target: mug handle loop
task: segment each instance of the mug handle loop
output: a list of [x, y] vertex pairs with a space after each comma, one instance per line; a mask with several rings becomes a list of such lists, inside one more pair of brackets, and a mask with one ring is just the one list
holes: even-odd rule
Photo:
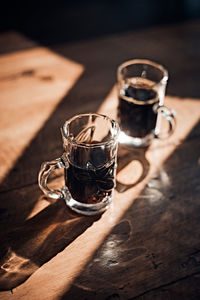
[[157, 109], [158, 114], [159, 112], [158, 118], [160, 114], [164, 118], [168, 121], [168, 128], [167, 132], [162, 133], [158, 132], [155, 131], [155, 138], [164, 139], [169, 138], [167, 137], [171, 136], [174, 131], [176, 126], [176, 122], [175, 111], [173, 110], [171, 110], [165, 106], [159, 106]]
[[42, 163], [39, 173], [38, 178], [38, 183], [40, 188], [43, 192], [45, 194], [50, 197], [54, 199], [62, 199], [66, 197], [65, 191], [64, 188], [60, 189], [56, 189], [54, 190], [50, 189], [47, 185], [47, 182], [48, 178], [53, 171], [60, 168], [66, 168], [66, 162], [61, 158], [57, 158], [57, 159], [47, 162]]

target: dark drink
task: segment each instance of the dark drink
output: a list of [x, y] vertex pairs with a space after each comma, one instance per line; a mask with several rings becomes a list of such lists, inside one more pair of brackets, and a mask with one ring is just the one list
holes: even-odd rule
[[65, 170], [65, 176], [66, 184], [73, 199], [79, 202], [89, 204], [95, 204], [101, 202], [105, 198], [111, 196], [114, 185], [115, 162], [113, 162], [108, 166], [97, 169], [86, 169], [80, 168], [69, 163], [69, 167]]
[[155, 129], [156, 125], [157, 117], [157, 113], [156, 108], [158, 107], [159, 101], [158, 96], [156, 91], [151, 88], [147, 86], [137, 85], [131, 86], [133, 85], [127, 85], [120, 91], [118, 109], [118, 117], [120, 125], [121, 130], [125, 133], [130, 136], [142, 138], [147, 136], [149, 134]]
[[[112, 201], [112, 194], [115, 183], [116, 165], [118, 141], [120, 130], [118, 123], [114, 120], [105, 115], [92, 113], [80, 114], [73, 117], [65, 122], [61, 129], [64, 151], [61, 157], [49, 162], [44, 162], [41, 167], [38, 178], [39, 186], [44, 193], [55, 199], [63, 199], [66, 203], [66, 205], [76, 212], [85, 215], [94, 215], [102, 213], [107, 209]], [[51, 189], [47, 187], [47, 181], [49, 176], [54, 170], [63, 167], [65, 183], [61, 189]]]

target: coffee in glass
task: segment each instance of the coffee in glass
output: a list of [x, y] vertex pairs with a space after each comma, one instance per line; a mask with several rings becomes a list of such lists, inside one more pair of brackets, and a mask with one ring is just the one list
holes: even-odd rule
[[[169, 110], [164, 104], [165, 90], [168, 78], [168, 72], [161, 65], [147, 60], [135, 59], [126, 62], [119, 66], [117, 74], [118, 78], [118, 100], [117, 116], [121, 131], [119, 140], [121, 144], [125, 143], [137, 147], [149, 145], [150, 143], [155, 137], [160, 138], [167, 137], [172, 134], [175, 127], [175, 117], [173, 111]], [[161, 117], [165, 117], [169, 124], [168, 130], [165, 134], [160, 132], [160, 123]]]

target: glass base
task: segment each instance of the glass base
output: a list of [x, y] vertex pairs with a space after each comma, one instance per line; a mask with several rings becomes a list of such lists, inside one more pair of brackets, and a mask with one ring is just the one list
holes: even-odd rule
[[109, 206], [109, 205], [112, 201], [112, 196], [106, 196], [102, 202], [95, 204], [87, 204], [79, 202], [73, 199], [67, 188], [65, 188], [64, 192], [66, 196], [65, 199], [66, 205], [74, 211], [80, 214], [89, 216], [91, 215], [95, 215], [103, 213]]
[[118, 140], [121, 145], [124, 146], [136, 148], [140, 148], [149, 146], [151, 142], [155, 137], [155, 134], [153, 133], [148, 134], [146, 137], [142, 138], [137, 137], [133, 137], [126, 135], [122, 130], [119, 135], [119, 139]]

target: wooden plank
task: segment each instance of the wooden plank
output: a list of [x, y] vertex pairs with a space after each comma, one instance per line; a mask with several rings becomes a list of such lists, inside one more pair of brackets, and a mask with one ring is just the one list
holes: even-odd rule
[[[13, 178], [18, 177], [17, 181], [23, 185], [27, 184], [26, 177], [32, 182], [36, 181], [36, 177], [31, 176], [31, 158], [40, 150], [33, 147], [31, 153], [28, 154], [29, 158], [29, 162], [23, 164], [20, 174], [15, 163], [29, 145], [34, 137], [43, 126], [58, 104], [60, 102], [83, 71], [83, 67], [79, 64], [57, 55], [46, 48], [35, 48], [5, 55], [1, 55], [0, 60], [1, 69], [0, 72], [0, 109], [1, 115], [0, 126], [1, 130], [0, 134], [1, 148], [0, 158], [1, 162], [0, 173], [0, 180], [2, 181], [13, 167]], [[10, 177], [7, 181], [8, 188], [13, 188], [14, 182]], [[43, 140], [40, 140], [39, 145], [45, 144], [45, 136]], [[54, 144], [53, 137], [52, 138], [52, 144]], [[56, 128], [58, 132], [59, 136], [59, 129]]]
[[[40, 191], [34, 186], [21, 190], [17, 190], [7, 193], [3, 197], [6, 202], [0, 210], [1, 214], [1, 244], [0, 255], [1, 259], [0, 280], [0, 290], [10, 290], [27, 280], [31, 274], [37, 271], [41, 265], [47, 262], [61, 251], [88, 228], [95, 221], [100, 217], [87, 218], [78, 215], [67, 209], [66, 204], [62, 201], [54, 202], [50, 203], [47, 198], [40, 196]], [[13, 207], [13, 199], [15, 199]]]
[[[158, 174], [150, 180], [141, 194], [133, 203], [112, 231], [76, 280], [70, 290], [66, 292], [62, 299], [77, 299], [81, 296], [90, 299], [111, 299], [115, 297], [121, 299], [129, 299], [143, 293], [194, 274], [200, 274], [200, 246], [199, 239], [200, 235], [199, 222], [200, 205], [199, 204], [199, 184], [200, 168], [198, 162], [199, 157], [198, 150], [200, 146], [200, 140], [198, 140], [188, 143], [183, 143], [165, 163]], [[193, 285], [194, 293], [200, 290]]]
[[164, 286], [158, 289], [151, 291], [148, 292], [140, 296], [136, 297], [132, 299], [139, 299], [148, 300], [153, 299], [157, 300], [162, 299], [184, 299], [182, 300], [191, 299], [199, 299], [200, 291], [200, 274], [196, 274], [192, 275], [180, 280], [178, 280], [169, 285]]
[[[198, 115], [199, 105], [195, 98], [200, 96], [199, 79], [199, 61], [198, 40], [200, 29], [199, 22], [173, 27], [166, 27], [133, 33], [118, 35], [80, 43], [52, 47], [53, 52], [46, 49], [41, 50], [43, 54], [35, 56], [31, 51], [20, 53], [27, 58], [25, 63], [20, 55], [13, 54], [14, 63], [11, 64], [10, 57], [2, 56], [0, 61], [4, 64], [1, 69], [2, 75], [5, 79], [6, 74], [15, 74], [14, 69], [21, 74], [20, 78], [14, 76], [12, 80], [1, 81], [0, 85], [6, 86], [4, 93], [5, 100], [1, 100], [3, 104], [16, 103], [12, 107], [5, 109], [5, 113], [1, 113], [12, 128], [16, 126], [16, 118], [18, 118], [15, 141], [12, 134], [9, 138], [4, 122], [1, 126], [1, 142], [4, 179], [1, 184], [1, 191], [16, 188], [37, 182], [38, 171], [42, 161], [51, 159], [60, 155], [62, 151], [62, 143], [60, 138], [59, 129], [65, 120], [74, 115], [82, 112], [97, 111], [111, 91], [116, 80], [116, 70], [118, 65], [125, 60], [136, 57], [145, 57], [162, 63], [169, 69], [170, 79], [167, 91], [169, 96], [167, 104], [171, 107], [177, 106], [177, 118], [181, 117], [183, 123], [190, 122], [186, 115], [192, 114], [192, 125]], [[30, 116], [37, 118], [37, 122], [33, 120], [30, 126], [26, 126], [27, 115], [30, 122]], [[29, 106], [24, 108], [23, 103], [28, 93]], [[41, 73], [48, 79], [53, 76], [54, 80], [39, 80]], [[85, 71], [76, 83], [75, 82], [82, 71], [80, 65], [84, 65]], [[8, 113], [17, 117], [8, 120]], [[69, 59], [74, 62], [70, 65], [72, 69], [68, 69]], [[36, 105], [36, 98], [40, 99], [40, 105]], [[35, 70], [35, 74], [28, 73], [31, 69]], [[176, 56], [173, 49], [179, 49]], [[65, 91], [65, 84], [69, 85]], [[26, 68], [22, 68], [26, 62]], [[34, 154], [40, 152], [40, 156]], [[35, 63], [38, 67], [34, 69]], [[10, 73], [6, 71], [9, 67]], [[4, 112], [4, 107], [0, 110]]]
[[[88, 299], [100, 299], [108, 297], [116, 293], [123, 299], [137, 296], [144, 292], [169, 283], [178, 279], [200, 272], [199, 257], [200, 250], [199, 237], [199, 180], [200, 170], [198, 162], [198, 151], [200, 144], [199, 137], [182, 143], [161, 167], [152, 170], [149, 175], [138, 185], [122, 193], [115, 193], [113, 206], [98, 220], [92, 224], [94, 220], [86, 217], [73, 218], [62, 202], [48, 203], [48, 199], [42, 198], [37, 186], [33, 186], [4, 193], [1, 209], [4, 209], [4, 221], [1, 228], [1, 239], [4, 252], [2, 263], [4, 272], [1, 277], [1, 289], [5, 287], [10, 289], [18, 286], [13, 292], [13, 299], [54, 299], [62, 295], [63, 299], [79, 299], [84, 296]], [[152, 149], [147, 156], [152, 169], [152, 161], [160, 158], [162, 163], [162, 149]], [[0, 299], [9, 299], [10, 293], [0, 294]], [[38, 283], [43, 286], [38, 290]], [[133, 165], [130, 174], [135, 170]], [[22, 210], [22, 203], [26, 203]], [[168, 146], [169, 152], [172, 146]]]
[[13, 52], [30, 49], [38, 46], [35, 42], [20, 34], [15, 31], [8, 31], [10, 32], [1, 33], [0, 40], [0, 54], [7, 54]]
[[[156, 29], [135, 34], [130, 34], [57, 48], [58, 53], [72, 59], [76, 66], [84, 65], [85, 73], [55, 109], [50, 112], [42, 128], [34, 132], [28, 129], [29, 144], [3, 181], [0, 205], [1, 226], [0, 231], [1, 244], [0, 253], [0, 290], [13, 289], [13, 294], [9, 291], [1, 291], [0, 299], [7, 300], [11, 298], [15, 300], [36, 299], [40, 300], [73, 299], [128, 299], [137, 297], [161, 295], [165, 286], [169, 286], [170, 294], [183, 290], [180, 283], [188, 278], [187, 285], [191, 280], [193, 287], [189, 295], [195, 296], [198, 291], [195, 286], [198, 281], [195, 276], [200, 273], [199, 257], [200, 253], [199, 200], [199, 177], [200, 173], [199, 152], [200, 145], [199, 102], [196, 96], [199, 86], [192, 90], [190, 96], [185, 86], [179, 95], [179, 79], [185, 85], [185, 76], [196, 70], [199, 53], [195, 53], [188, 65], [186, 74], [182, 64], [189, 55], [185, 48], [191, 39], [187, 32], [193, 32], [193, 41], [197, 40], [197, 34], [200, 30], [200, 26], [192, 24], [187, 26], [182, 25], [175, 28]], [[140, 55], [149, 54], [149, 58], [168, 61], [176, 70], [176, 82], [172, 84], [178, 96], [167, 95], [166, 104], [174, 107], [177, 111], [178, 124], [175, 134], [168, 140], [162, 143], [156, 141], [147, 149], [129, 151], [120, 148], [119, 154], [118, 181], [113, 203], [107, 212], [98, 219], [79, 216], [68, 210], [63, 201], [53, 201], [43, 196], [35, 183], [40, 162], [61, 155], [61, 140], [57, 134], [58, 124], [75, 113], [91, 110], [112, 114], [116, 99], [116, 91], [112, 90], [114, 81], [114, 67], [119, 63], [119, 59], [126, 59], [131, 55]], [[169, 52], [172, 46], [169, 41], [182, 50], [175, 59]], [[25, 72], [21, 79], [13, 79], [24, 82], [30, 74]], [[62, 184], [60, 177], [55, 177], [55, 184]], [[159, 39], [158, 52], [155, 52], [155, 44]], [[53, 54], [45, 49], [50, 60]], [[190, 79], [187, 86], [192, 87], [194, 83]], [[135, 164], [139, 162], [141, 173]], [[114, 51], [119, 46], [120, 52]], [[61, 57], [56, 55], [56, 62]], [[197, 74], [195, 81], [199, 79]]]

